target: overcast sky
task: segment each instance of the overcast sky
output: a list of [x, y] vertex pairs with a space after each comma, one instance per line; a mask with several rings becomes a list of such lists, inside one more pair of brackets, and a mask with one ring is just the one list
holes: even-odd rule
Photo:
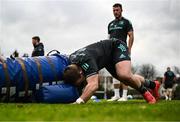
[[133, 64], [151, 63], [161, 72], [165, 70], [167, 66], [176, 66], [180, 67], [180, 0], [0, 0], [0, 50], [5, 56], [9, 56], [16, 48], [20, 54], [27, 53], [30, 55], [33, 49], [31, 40], [32, 36], [40, 36], [41, 40], [44, 44], [46, 53], [52, 49], [56, 49], [63, 53], [68, 54], [72, 53], [74, 51], [87, 45], [107, 38], [107, 24], [114, 19], [112, 11], [112, 5], [117, 2], [121, 3], [123, 7], [123, 16], [130, 20], [132, 23], [134, 28], [135, 38], [132, 53], [132, 60]]

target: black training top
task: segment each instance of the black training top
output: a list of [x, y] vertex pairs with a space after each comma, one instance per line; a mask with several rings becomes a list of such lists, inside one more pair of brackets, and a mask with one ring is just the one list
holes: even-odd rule
[[37, 44], [39, 45], [34, 46], [34, 49], [32, 53], [32, 57], [37, 56], [44, 56], [44, 45], [41, 43]]
[[110, 38], [114, 38], [124, 41], [127, 45], [127, 42], [126, 41], [128, 32], [133, 31], [132, 23], [128, 20], [126, 18], [123, 17], [119, 20], [120, 19], [116, 19], [110, 22], [108, 26], [108, 33], [110, 36]]
[[106, 68], [113, 76], [117, 76], [116, 73], [115, 64], [116, 64], [122, 61], [129, 60], [130, 62], [130, 56], [128, 52], [128, 48], [126, 44], [123, 41], [112, 39], [108, 40], [104, 40], [87, 46], [75, 52], [70, 55], [70, 60], [72, 64], [76, 64], [82, 68], [86, 77], [86, 78], [90, 76], [99, 73], [97, 72], [103, 68]]
[[70, 59], [71, 63], [79, 65], [84, 71], [86, 77], [88, 77], [92, 75], [97, 74], [99, 70], [105, 67], [108, 63], [112, 56], [113, 44], [114, 46], [115, 41], [109, 40], [104, 40], [99, 42], [98, 42], [87, 46], [75, 52], [70, 55]]
[[165, 83], [173, 83], [174, 77], [175, 79], [175, 74], [171, 71], [166, 71], [164, 75], [165, 77]]

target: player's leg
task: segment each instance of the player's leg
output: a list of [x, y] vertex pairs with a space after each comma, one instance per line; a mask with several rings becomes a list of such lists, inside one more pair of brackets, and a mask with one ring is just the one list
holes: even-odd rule
[[169, 101], [170, 93], [169, 88], [167, 88], [167, 93], [168, 99]]
[[169, 100], [172, 100], [172, 88], [168, 88], [169, 96]]
[[110, 74], [114, 77], [113, 80], [113, 86], [115, 86], [114, 89], [114, 96], [110, 99], [107, 101], [116, 101], [120, 98], [119, 89], [120, 85], [120, 81], [118, 81], [116, 77], [116, 73], [113, 64], [112, 66], [112, 61], [110, 61], [106, 67], [105, 67]]
[[118, 80], [113, 78], [113, 82], [114, 90], [113, 88], [114, 92], [114, 96], [110, 99], [107, 101], [118, 101], [116, 100], [120, 99], [120, 92], [119, 94], [120, 82]]
[[146, 88], [143, 84], [143, 79], [132, 74], [131, 69], [131, 59], [129, 54], [127, 45], [124, 42], [120, 41], [116, 41], [114, 45], [115, 46], [113, 52], [112, 58], [116, 73], [117, 77], [117, 79], [121, 81], [126, 85], [128, 85], [137, 90], [140, 92], [148, 103], [155, 103], [156, 101], [154, 97], [151, 94]]
[[143, 96], [148, 103], [155, 103], [156, 101], [155, 99], [151, 94], [146, 88], [143, 84], [144, 83], [140, 80], [143, 80], [139, 77], [136, 77], [136, 76], [132, 74], [131, 69], [131, 61], [125, 60], [127, 61], [122, 61], [116, 64], [115, 66], [118, 79], [119, 80], [123, 82], [123, 83], [132, 87], [139, 91]]
[[[136, 86], [140, 84], [137, 82], [139, 82], [143, 83], [145, 87], [152, 89], [152, 91], [154, 95], [156, 98], [157, 99], [159, 98], [159, 94], [158, 91], [160, 87], [160, 83], [151, 81], [149, 80], [144, 79], [142, 76], [138, 75], [133, 75], [131, 72], [131, 63], [130, 61], [131, 59], [129, 54], [127, 45], [124, 42], [120, 41], [116, 41], [114, 50], [113, 51], [113, 61], [115, 65], [116, 63], [116, 69], [116, 70], [120, 70], [120, 72], [124, 75], [122, 76], [127, 75], [131, 78], [133, 79], [130, 79], [136, 81]], [[124, 64], [128, 66], [129, 67], [124, 67], [122, 62], [129, 62]], [[124, 69], [120, 69], [121, 67], [126, 68]], [[122, 66], [117, 66], [119, 64], [121, 64]], [[121, 75], [120, 73], [119, 75]], [[131, 85], [133, 85], [132, 83]]]
[[173, 83], [170, 84], [169, 93], [169, 100], [172, 100], [173, 92]]
[[165, 99], [166, 100], [168, 100], [169, 99], [168, 94], [168, 90], [166, 89], [164, 93]]
[[168, 100], [169, 99], [168, 94], [168, 89], [167, 91], [168, 87], [168, 86], [165, 82], [164, 86], [165, 90], [164, 95], [165, 96], [165, 100]]
[[123, 101], [127, 101], [127, 96], [128, 90], [128, 86], [121, 82], [120, 84], [122, 85], [122, 97], [118, 100], [119, 102]]
[[135, 74], [134, 75], [134, 76], [139, 78], [140, 80], [144, 85], [146, 87], [152, 90], [149, 91], [154, 95], [155, 99], [156, 97], [156, 100], [158, 100], [160, 96], [159, 93], [160, 84], [159, 81], [155, 80], [157, 81], [152, 81], [147, 79], [143, 79], [145, 78], [139, 75]]

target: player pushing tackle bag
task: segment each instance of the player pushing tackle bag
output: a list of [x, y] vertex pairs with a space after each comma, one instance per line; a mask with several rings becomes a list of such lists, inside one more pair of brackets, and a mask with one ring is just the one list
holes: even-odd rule
[[[1, 89], [0, 97], [1, 101], [8, 102], [13, 100], [14, 101], [18, 102], [20, 97], [23, 96], [23, 101], [20, 102], [27, 102], [31, 99], [30, 96], [34, 93], [35, 93], [37, 88], [37, 84], [39, 84], [39, 89], [43, 84], [44, 83], [49, 83], [50, 86], [55, 80], [56, 82], [62, 80], [62, 74], [64, 70], [69, 63], [67, 56], [58, 54], [54, 54], [50, 56], [31, 57], [21, 58], [9, 59], [11, 58], [4, 59], [0, 56], [0, 91]], [[60, 88], [63, 89], [63, 87]]]

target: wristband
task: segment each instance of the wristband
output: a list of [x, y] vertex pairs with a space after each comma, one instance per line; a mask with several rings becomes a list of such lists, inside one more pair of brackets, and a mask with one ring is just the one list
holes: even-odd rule
[[76, 101], [76, 103], [81, 104], [85, 103], [83, 99], [79, 97]]

